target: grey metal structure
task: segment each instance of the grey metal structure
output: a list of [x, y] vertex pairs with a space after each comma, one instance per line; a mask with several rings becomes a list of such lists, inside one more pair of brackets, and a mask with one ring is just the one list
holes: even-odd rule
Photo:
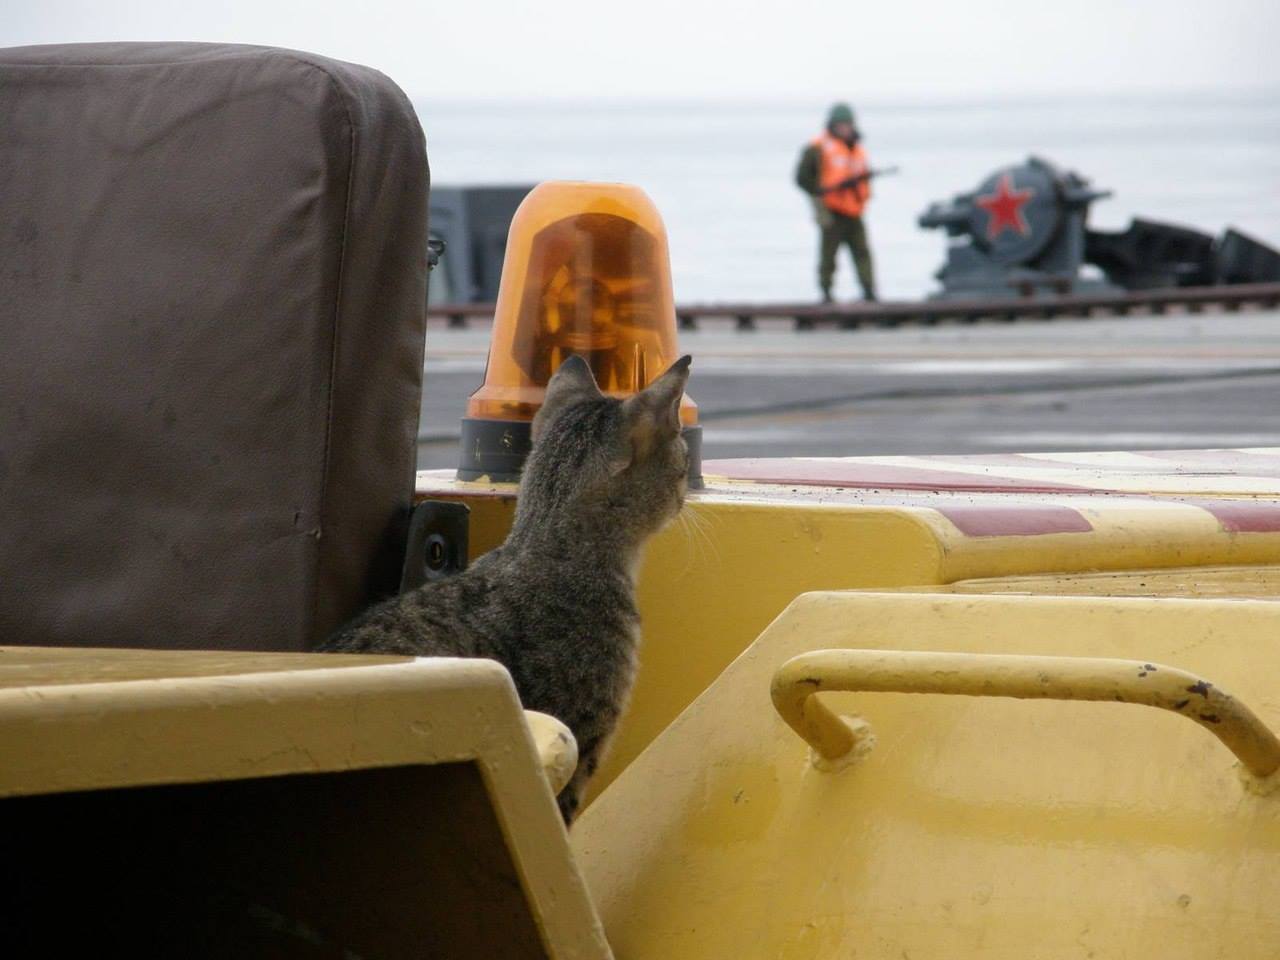
[[1280, 251], [1233, 228], [1228, 228], [1217, 242], [1215, 265], [1218, 284], [1265, 283], [1280, 282]]
[[445, 241], [446, 251], [431, 278], [430, 300], [433, 304], [491, 302], [496, 299], [509, 226], [516, 209], [534, 185], [433, 187], [430, 198], [430, 231], [432, 236]]
[[1080, 269], [1085, 261], [1086, 223], [1089, 204], [1111, 194], [1091, 187], [1088, 181], [1074, 172], [1060, 170], [1044, 159], [1029, 157], [1024, 163], [999, 169], [984, 180], [978, 189], [932, 205], [918, 220], [920, 227], [944, 229], [951, 239], [945, 264], [935, 275], [944, 285], [934, 298], [1002, 298], [1042, 294], [1091, 293], [1119, 289], [1104, 281], [1080, 276]]

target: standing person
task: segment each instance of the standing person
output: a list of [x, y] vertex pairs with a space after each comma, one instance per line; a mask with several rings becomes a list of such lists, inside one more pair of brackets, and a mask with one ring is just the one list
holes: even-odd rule
[[812, 197], [817, 221], [821, 232], [818, 278], [823, 302], [831, 302], [837, 252], [842, 243], [850, 247], [864, 299], [871, 302], [877, 300], [871, 254], [862, 215], [870, 196], [870, 169], [851, 107], [846, 103], [837, 103], [830, 110], [825, 131], [811, 142], [802, 153], [795, 177], [797, 184]]

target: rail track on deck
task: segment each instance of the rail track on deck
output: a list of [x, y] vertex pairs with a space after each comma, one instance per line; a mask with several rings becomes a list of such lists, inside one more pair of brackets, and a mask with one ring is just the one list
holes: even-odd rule
[[[1274, 309], [1280, 306], [1280, 282], [1130, 291], [1118, 293], [1032, 295], [1003, 298], [831, 303], [718, 303], [677, 305], [676, 312], [681, 329], [696, 329], [704, 323], [727, 324], [744, 331], [764, 326], [789, 325], [798, 330], [880, 328], [960, 323], [1036, 321], [1095, 317], [1148, 316], [1173, 312], [1194, 313], [1213, 308], [1231, 312], [1247, 309]], [[494, 303], [434, 304], [428, 308], [428, 320], [458, 328], [491, 323], [494, 313]]]

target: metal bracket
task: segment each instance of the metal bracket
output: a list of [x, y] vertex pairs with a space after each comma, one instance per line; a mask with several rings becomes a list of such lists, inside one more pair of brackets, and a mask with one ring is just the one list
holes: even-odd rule
[[430, 582], [438, 581], [466, 569], [469, 550], [469, 508], [465, 504], [435, 500], [426, 500], [416, 505], [411, 514], [400, 591], [404, 593]]

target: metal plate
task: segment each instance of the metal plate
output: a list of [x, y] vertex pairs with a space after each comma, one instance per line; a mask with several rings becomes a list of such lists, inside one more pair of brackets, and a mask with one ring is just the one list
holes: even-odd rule
[[1063, 216], [1050, 169], [1037, 164], [1028, 163], [998, 170], [984, 181], [973, 195], [969, 229], [975, 241], [997, 264], [1008, 265], [1029, 262], [1042, 252], [1056, 233]]

